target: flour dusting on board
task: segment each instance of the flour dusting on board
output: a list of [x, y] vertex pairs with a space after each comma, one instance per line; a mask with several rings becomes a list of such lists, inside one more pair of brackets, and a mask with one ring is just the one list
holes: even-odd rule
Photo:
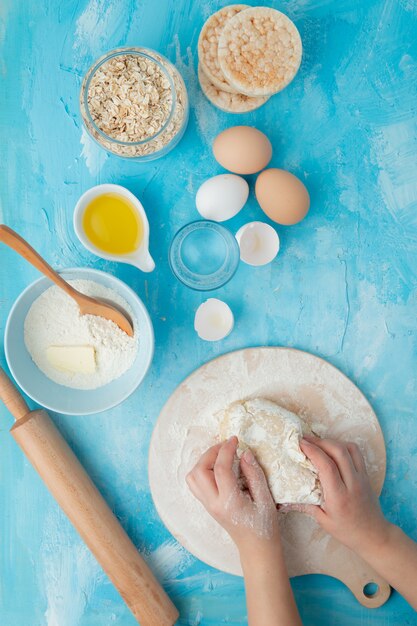
[[[150, 448], [149, 475], [152, 493], [157, 510], [170, 531], [190, 552], [210, 565], [231, 573], [241, 575], [241, 569], [238, 552], [228, 534], [208, 513], [187, 487], [185, 477], [206, 449], [219, 441], [218, 413], [234, 402], [244, 399], [262, 397], [273, 401], [303, 418], [315, 432], [344, 441], [352, 441], [358, 444], [364, 455], [371, 480], [376, 490], [380, 491], [384, 475], [385, 459], [382, 436], [375, 416], [365, 397], [346, 377], [328, 363], [311, 355], [295, 350], [267, 348], [257, 348], [232, 353], [210, 362], [198, 370], [177, 389], [164, 408], [156, 425]], [[330, 538], [319, 530], [315, 521], [299, 514], [288, 523], [282, 515], [280, 521], [285, 551], [290, 557], [290, 575], [321, 571], [323, 557]], [[311, 541], [316, 547], [314, 554], [309, 548]]]

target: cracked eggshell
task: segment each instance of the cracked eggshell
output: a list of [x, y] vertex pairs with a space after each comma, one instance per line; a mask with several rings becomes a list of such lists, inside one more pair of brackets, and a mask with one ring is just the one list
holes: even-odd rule
[[240, 259], [251, 266], [260, 266], [265, 265], [273, 261], [279, 252], [280, 244], [279, 236], [273, 227], [263, 222], [255, 221], [244, 225], [240, 228], [236, 234], [236, 238], [240, 248]]
[[241, 210], [246, 203], [249, 193], [249, 187], [247, 182], [242, 177], [232, 174], [221, 174], [205, 181], [198, 190], [196, 196], [196, 206], [199, 213], [206, 219], [222, 222], [232, 218]]
[[194, 328], [201, 339], [208, 341], [217, 341], [226, 337], [232, 331], [234, 324], [234, 319], [233, 314], [229, 306], [224, 302], [215, 298], [210, 298], [201, 304], [197, 310], [195, 316]]

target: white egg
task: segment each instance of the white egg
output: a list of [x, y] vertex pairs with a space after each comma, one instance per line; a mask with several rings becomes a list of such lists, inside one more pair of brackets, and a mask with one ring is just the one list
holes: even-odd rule
[[248, 199], [249, 191], [249, 186], [245, 179], [235, 174], [221, 174], [205, 181], [198, 190], [196, 196], [196, 207], [200, 214], [206, 219], [221, 222], [232, 218], [242, 209]]
[[224, 302], [215, 298], [210, 298], [200, 305], [196, 312], [194, 326], [196, 331], [201, 339], [208, 341], [216, 341], [225, 338], [232, 331], [234, 324], [234, 319], [233, 314], [229, 306]]
[[256, 221], [243, 225], [236, 234], [236, 238], [239, 244], [240, 250], [240, 256], [241, 260], [250, 265], [255, 266], [259, 266], [268, 264], [277, 256], [280, 246], [279, 236], [273, 227], [265, 223]]

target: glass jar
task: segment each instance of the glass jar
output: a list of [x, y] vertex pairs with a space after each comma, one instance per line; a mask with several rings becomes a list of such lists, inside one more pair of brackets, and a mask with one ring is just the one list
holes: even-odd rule
[[184, 226], [177, 232], [172, 241], [169, 253], [169, 261], [172, 272], [184, 285], [198, 291], [210, 291], [220, 288], [230, 281], [237, 271], [240, 255], [239, 246], [235, 237], [227, 228], [215, 222], [208, 220], [198, 220]]
[[83, 80], [80, 96], [80, 107], [82, 119], [86, 129], [93, 139], [108, 152], [127, 159], [142, 161], [149, 161], [164, 156], [177, 145], [184, 133], [188, 122], [189, 110], [188, 96], [184, 82], [177, 68], [161, 54], [150, 49], [134, 47], [116, 49], [103, 56], [90, 67]]

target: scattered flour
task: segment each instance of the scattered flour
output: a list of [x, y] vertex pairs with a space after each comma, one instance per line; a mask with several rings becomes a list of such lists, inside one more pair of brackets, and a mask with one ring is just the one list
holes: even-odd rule
[[[69, 387], [81, 389], [94, 389], [102, 386], [119, 377], [133, 365], [138, 349], [138, 334], [136, 328], [134, 336], [130, 337], [114, 323], [101, 317], [90, 315], [80, 315], [78, 307], [74, 300], [57, 286], [52, 286], [41, 294], [33, 303], [26, 317], [24, 327], [25, 344], [34, 362], [48, 378], [59, 384]], [[96, 370], [92, 374], [63, 372], [53, 367], [47, 358], [47, 347], [52, 346], [93, 346], [95, 350]], [[129, 304], [114, 291], [93, 281], [77, 279], [69, 282], [74, 288], [87, 295], [105, 300], [115, 304], [124, 310], [134, 319]]]

